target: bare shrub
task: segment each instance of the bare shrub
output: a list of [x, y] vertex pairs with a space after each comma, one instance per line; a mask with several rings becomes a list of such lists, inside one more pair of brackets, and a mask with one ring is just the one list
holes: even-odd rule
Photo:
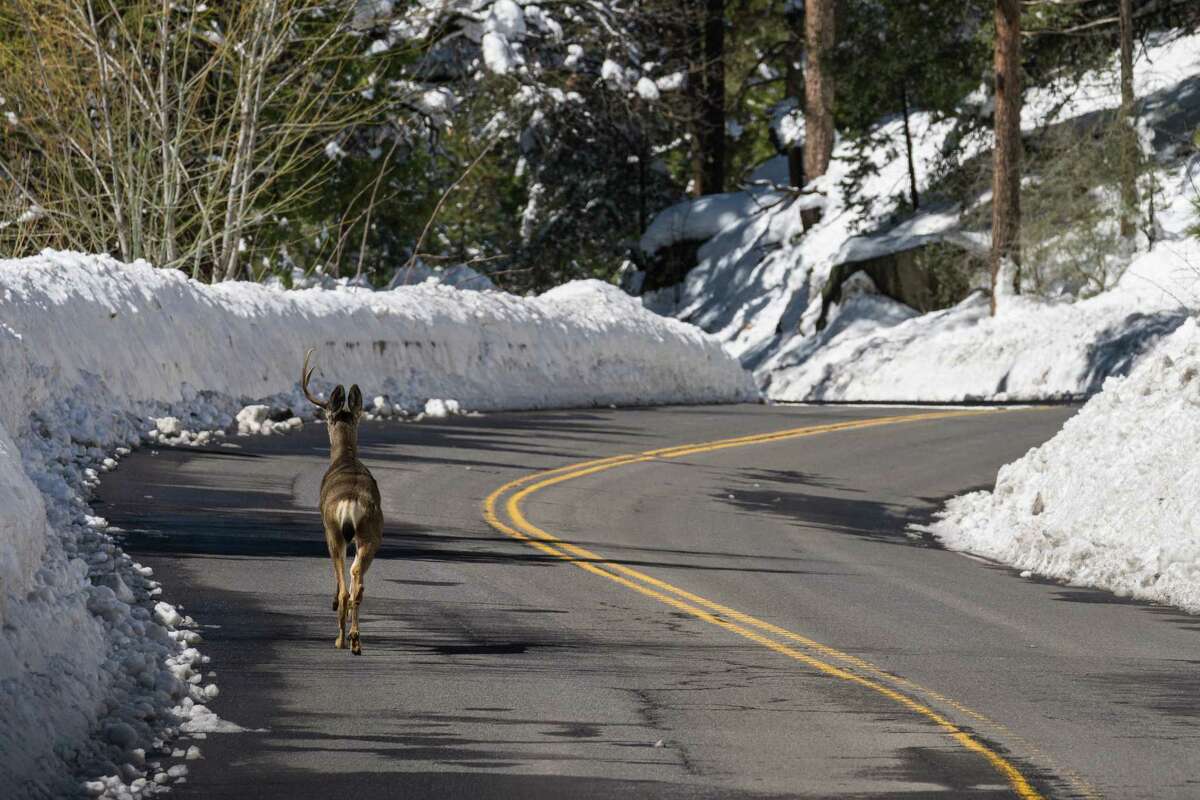
[[347, 23], [353, 4], [333, 5], [312, 0], [246, 0], [237, 3], [125, 2], [118, 0], [8, 0], [0, 24], [9, 34], [0, 38], [0, 93], [11, 116], [0, 149], [0, 169], [18, 183], [20, 190], [1, 197], [1, 220], [35, 206], [43, 210], [35, 224], [0, 229], [0, 246], [9, 255], [45, 246], [115, 254], [126, 260], [141, 258], [215, 280], [239, 278], [258, 245], [255, 234], [264, 220], [286, 214], [310, 202], [332, 160], [326, 151], [341, 132], [372, 113], [354, 66], [360, 63], [360, 39]]

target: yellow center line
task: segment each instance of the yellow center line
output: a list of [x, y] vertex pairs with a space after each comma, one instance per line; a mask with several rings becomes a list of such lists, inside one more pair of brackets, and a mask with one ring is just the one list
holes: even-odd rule
[[[1043, 797], [1011, 762], [933, 708], [893, 687], [897, 685], [926, 694], [980, 721], [991, 723], [986, 717], [903, 678], [896, 677], [865, 660], [705, 598], [556, 537], [530, 522], [522, 512], [521, 503], [534, 493], [551, 486], [631, 464], [670, 459], [725, 449], [787, 440], [827, 433], [888, 425], [998, 413], [993, 410], [953, 410], [884, 417], [811, 426], [665, 448], [586, 461], [527, 475], [502, 485], [484, 500], [483, 513], [490, 526], [543, 552], [742, 637], [823, 673], [864, 687], [928, 719], [966, 749], [983, 756], [1023, 800], [1033, 800]], [[811, 655], [793, 644], [873, 676], [867, 677]], [[511, 525], [501, 519], [498, 509], [500, 498], [510, 493], [503, 509]], [[1086, 796], [1096, 796], [1080, 779], [1074, 781]]]

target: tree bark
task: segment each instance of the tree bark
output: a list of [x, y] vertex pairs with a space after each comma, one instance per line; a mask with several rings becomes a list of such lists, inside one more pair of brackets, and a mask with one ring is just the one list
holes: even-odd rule
[[696, 194], [700, 196], [723, 192], [725, 182], [725, 135], [726, 121], [725, 98], [724, 51], [725, 6], [723, 0], [703, 0], [703, 8], [696, 7], [697, 16], [702, 15], [703, 22], [698, 31], [699, 40], [693, 51], [698, 57], [699, 64], [694, 65], [692, 73], [701, 83], [696, 95]]
[[1132, 27], [1132, 0], [1120, 0], [1120, 77], [1121, 103], [1119, 116], [1120, 180], [1121, 209], [1120, 214], [1120, 235], [1128, 240], [1136, 233], [1136, 220], [1138, 211], [1137, 178], [1139, 151], [1136, 133], [1135, 97], [1133, 88]]
[[[834, 140], [833, 112], [834, 94], [834, 77], [829, 67], [835, 35], [834, 0], [808, 0], [805, 5], [805, 37], [806, 41], [805, 84], [805, 122], [804, 167], [805, 178], [810, 181], [825, 174], [831, 158]], [[805, 230], [820, 219], [820, 209], [808, 209], [800, 213]]]
[[1013, 277], [1014, 291], [1019, 290], [1020, 276], [1020, 191], [1022, 148], [1020, 132], [1021, 91], [1020, 78], [1020, 0], [996, 0], [995, 13], [996, 36], [994, 58], [995, 80], [993, 202], [991, 263], [991, 313], [995, 315], [997, 291], [1003, 262], [1008, 259], [1016, 266]]
[[919, 209], [919, 197], [916, 171], [913, 150], [913, 145], [910, 126], [910, 110], [906, 85], [902, 83], [901, 88], [901, 94], [903, 121], [903, 128], [910, 188], [910, 200], [913, 210]]

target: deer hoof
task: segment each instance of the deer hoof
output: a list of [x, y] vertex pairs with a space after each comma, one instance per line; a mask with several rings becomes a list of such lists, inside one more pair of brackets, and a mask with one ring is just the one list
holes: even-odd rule
[[351, 643], [351, 650], [353, 655], [361, 655], [362, 650], [359, 637], [356, 635], [351, 635], [350, 639]]
[[346, 644], [344, 638], [340, 636], [335, 639], [335, 649], [346, 649]]

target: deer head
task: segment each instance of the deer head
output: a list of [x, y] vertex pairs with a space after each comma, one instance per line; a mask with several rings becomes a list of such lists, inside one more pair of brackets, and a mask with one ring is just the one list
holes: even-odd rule
[[315, 397], [309, 389], [309, 382], [316, 367], [309, 364], [313, 349], [309, 349], [306, 353], [302, 373], [301, 388], [306, 398], [315, 406], [323, 410], [325, 420], [328, 426], [331, 446], [331, 456], [334, 460], [345, 455], [353, 456], [356, 450], [357, 440], [357, 427], [363, 411], [363, 399], [361, 391], [357, 384], [352, 384], [348, 392], [343, 385], [337, 385], [330, 394], [329, 400], [324, 402]]

